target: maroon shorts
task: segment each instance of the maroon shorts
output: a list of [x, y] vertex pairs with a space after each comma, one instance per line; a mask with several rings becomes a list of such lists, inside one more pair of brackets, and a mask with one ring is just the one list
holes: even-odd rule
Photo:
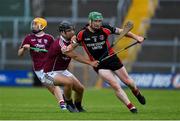
[[102, 61], [99, 65], [98, 67], [94, 67], [94, 69], [97, 73], [99, 69], [108, 69], [114, 71], [119, 69], [123, 67], [123, 65], [121, 61], [117, 56], [118, 55], [115, 55], [111, 57], [106, 60]]

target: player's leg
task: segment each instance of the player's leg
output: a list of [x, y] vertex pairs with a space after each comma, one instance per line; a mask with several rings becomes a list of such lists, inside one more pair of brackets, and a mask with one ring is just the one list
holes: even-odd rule
[[49, 72], [45, 74], [44, 75], [42, 80], [44, 80], [44, 84], [45, 83], [49, 85], [54, 85], [59, 86], [63, 85], [64, 87], [64, 97], [67, 104], [66, 107], [70, 112], [78, 112], [74, 107], [75, 107], [73, 103], [72, 103], [73, 107], [70, 105], [69, 106], [69, 102], [72, 102], [72, 98], [71, 96], [73, 83], [72, 80], [73, 79], [71, 79], [67, 76], [62, 73], [64, 71], [58, 71], [54, 72]]
[[61, 109], [64, 110], [66, 109], [65, 101], [64, 101], [63, 97], [62, 93], [63, 95], [63, 92], [60, 88], [59, 86], [50, 85], [46, 85], [46, 87], [56, 98]]
[[72, 73], [67, 70], [64, 70], [62, 74], [69, 77], [69, 79], [71, 79], [73, 83], [73, 87], [72, 88], [75, 92], [74, 98], [74, 102], [73, 104], [73, 100], [66, 100], [67, 104], [67, 108], [70, 107], [74, 108], [72, 109], [79, 111], [77, 112], [81, 112], [86, 111], [82, 108], [81, 104], [83, 96], [84, 88], [84, 87], [79, 81]]
[[[66, 108], [71, 112], [79, 112], [76, 108], [73, 102], [73, 98], [72, 100], [71, 95], [73, 87], [73, 80], [74, 82], [73, 78], [70, 77], [73, 76], [69, 71], [65, 70], [63, 71], [58, 71], [57, 74], [62, 76], [55, 76], [54, 78], [56, 85], [57, 83], [63, 85], [64, 85], [64, 97], [66, 104]], [[57, 82], [58, 80], [62, 80], [58, 82]], [[65, 83], [69, 82], [69, 84], [67, 84]], [[61, 78], [63, 77], [64, 79]]]
[[118, 98], [120, 100], [126, 105], [131, 112], [136, 113], [137, 111], [137, 110], [133, 104], [131, 103], [126, 94], [119, 84], [118, 83], [116, 79], [116, 78], [111, 70], [103, 69], [99, 69], [98, 73], [104, 80], [108, 80], [107, 81], [114, 90], [116, 95]]
[[56, 98], [61, 109], [64, 109], [62, 110], [66, 109], [66, 108], [62, 94], [62, 92], [60, 88], [61, 87], [55, 86], [52, 84], [43, 83], [46, 81], [44, 80], [43, 79], [44, 74], [42, 70], [39, 71], [35, 71], [35, 73], [42, 83], [55, 97]]
[[115, 72], [120, 79], [128, 86], [136, 97], [140, 103], [144, 105], [146, 102], [144, 96], [141, 95], [140, 91], [137, 87], [134, 81], [128, 74], [125, 68], [126, 67], [123, 67], [119, 69], [115, 71]]
[[57, 74], [54, 78], [54, 84], [57, 85], [64, 85], [64, 96], [66, 104], [66, 108], [71, 112], [78, 112], [78, 111], [75, 107], [72, 100], [72, 96], [71, 98], [73, 84], [72, 79], [67, 76], [62, 74], [58, 74], [58, 77]]
[[80, 82], [75, 76], [71, 76], [71, 77], [73, 81], [73, 89], [75, 92], [74, 99], [74, 103], [79, 112], [87, 112], [85, 111], [87, 110], [83, 109], [82, 104], [83, 95], [84, 91], [84, 87]]
[[61, 74], [56, 74], [53, 79], [54, 81], [54, 85], [59, 85], [59, 86], [63, 85], [64, 87], [64, 95], [67, 100], [71, 100], [73, 98], [71, 97], [73, 82], [72, 84], [72, 80], [68, 78], [68, 77]]

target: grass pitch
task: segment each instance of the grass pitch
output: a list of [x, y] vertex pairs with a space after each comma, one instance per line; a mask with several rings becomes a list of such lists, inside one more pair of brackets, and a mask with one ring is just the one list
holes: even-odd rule
[[44, 88], [20, 88], [4, 87], [0, 87], [0, 120], [10, 119], [13, 120], [27, 120], [34, 119], [41, 120], [39, 119], [46, 120], [57, 120], [55, 119], [64, 120], [100, 120], [98, 119], [105, 120], [121, 120], [119, 119], [128, 120], [139, 120], [143, 119], [144, 120], [149, 119], [160, 120], [169, 119], [173, 120], [180, 119], [180, 90], [142, 90], [143, 94], [146, 96], [147, 104], [144, 106], [138, 103], [136, 99], [128, 89], [126, 91], [131, 101], [135, 104], [138, 109], [139, 113], [135, 114], [130, 113], [127, 109], [114, 95], [113, 91], [110, 89], [89, 89], [85, 91], [83, 104], [87, 112], [85, 113], [70, 113], [67, 111], [62, 111], [60, 110], [54, 97]]

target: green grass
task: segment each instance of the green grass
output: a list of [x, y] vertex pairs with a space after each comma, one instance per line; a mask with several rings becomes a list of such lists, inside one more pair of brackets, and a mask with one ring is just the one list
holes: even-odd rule
[[58, 108], [57, 103], [53, 96], [44, 88], [16, 88], [0, 87], [0, 120], [7, 119], [12, 119], [16, 120], [23, 119], [44, 119], [50, 120], [54, 119], [67, 120], [65, 119], [72, 120], [91, 120], [95, 119], [110, 120], [125, 119], [129, 120], [150, 119], [155, 119], [159, 120], [166, 119], [180, 119], [180, 94], [179, 90], [141, 90], [146, 97], [147, 101], [147, 105], [144, 106], [139, 104], [138, 102], [128, 89], [126, 91], [131, 101], [135, 104], [138, 109], [139, 113], [137, 114], [131, 114], [127, 109], [121, 102], [117, 100], [113, 93], [112, 89], [99, 89], [101, 90], [93, 89], [89, 89], [85, 91], [84, 98], [84, 106], [87, 111], [86, 113], [70, 113], [67, 111], [62, 111]]

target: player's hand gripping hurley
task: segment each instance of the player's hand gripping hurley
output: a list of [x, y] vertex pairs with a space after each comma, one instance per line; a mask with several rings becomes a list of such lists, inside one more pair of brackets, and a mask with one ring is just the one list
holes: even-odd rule
[[124, 48], [123, 48], [120, 50], [116, 52], [115, 53], [105, 57], [106, 58], [102, 58], [100, 62], [101, 62], [119, 53], [135, 45], [139, 43], [138, 41], [137, 41], [133, 43]]
[[[99, 61], [101, 62], [106, 59], [105, 58], [107, 59], [109, 58], [109, 56], [105, 57], [106, 58], [103, 57], [108, 53], [109, 49], [111, 49], [114, 45], [118, 43], [118, 41], [122, 39], [128, 32], [132, 30], [133, 26], [133, 23], [129, 21], [124, 25], [124, 26], [123, 30], [120, 34], [118, 39], [112, 43], [112, 44], [104, 54], [100, 57]], [[110, 58], [112, 56], [116, 54], [114, 54], [112, 55], [110, 55]], [[137, 44], [137, 43], [136, 42], [136, 44]], [[128, 46], [128, 48], [129, 48], [129, 47]], [[126, 49], [127, 49], [127, 48], [126, 47]], [[119, 52], [119, 51], [118, 50], [118, 52]]]

